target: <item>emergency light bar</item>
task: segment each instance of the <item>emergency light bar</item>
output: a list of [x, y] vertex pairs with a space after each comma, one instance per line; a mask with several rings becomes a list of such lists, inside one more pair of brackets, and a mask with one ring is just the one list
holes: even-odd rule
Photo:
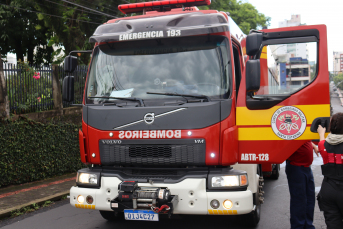
[[136, 13], [146, 11], [168, 11], [172, 10], [170, 9], [196, 6], [209, 5], [211, 4], [211, 0], [164, 0], [162, 1], [144, 2], [128, 4], [123, 4], [118, 6], [118, 9], [125, 14], [132, 13]]

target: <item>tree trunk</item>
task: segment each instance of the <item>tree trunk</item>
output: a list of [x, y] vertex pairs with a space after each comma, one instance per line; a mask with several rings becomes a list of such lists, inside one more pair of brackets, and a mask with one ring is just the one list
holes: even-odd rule
[[20, 61], [24, 61], [24, 53], [22, 48], [22, 44], [20, 40], [18, 41], [16, 41], [16, 45], [15, 49], [17, 57], [17, 61], [22, 60]]
[[29, 47], [28, 50], [28, 61], [30, 65], [32, 65], [34, 60], [34, 47]]
[[6, 81], [5, 76], [3, 70], [3, 63], [1, 57], [1, 52], [0, 55], [0, 119], [5, 118], [9, 118], [9, 112], [10, 114], [9, 107], [7, 91]]
[[53, 65], [52, 67], [52, 71], [53, 93], [54, 109], [59, 110], [62, 112], [63, 106], [62, 100], [62, 96], [60, 82], [58, 78], [58, 65]]

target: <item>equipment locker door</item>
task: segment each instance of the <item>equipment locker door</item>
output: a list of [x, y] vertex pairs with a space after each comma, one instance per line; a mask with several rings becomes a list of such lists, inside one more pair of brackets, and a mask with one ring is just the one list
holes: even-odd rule
[[[254, 56], [248, 58], [259, 60], [260, 74], [260, 87], [253, 92], [247, 92], [246, 83], [250, 84], [249, 78], [251, 73], [248, 69], [241, 83], [237, 102], [236, 123], [238, 128], [239, 150], [239, 163], [282, 163], [303, 144], [309, 140], [319, 139], [318, 133], [313, 132], [321, 121], [327, 125], [330, 114], [330, 102], [327, 45], [327, 34], [325, 25], [317, 25], [315, 26], [302, 26], [263, 30], [262, 44]], [[312, 122], [314, 124], [311, 131]]]

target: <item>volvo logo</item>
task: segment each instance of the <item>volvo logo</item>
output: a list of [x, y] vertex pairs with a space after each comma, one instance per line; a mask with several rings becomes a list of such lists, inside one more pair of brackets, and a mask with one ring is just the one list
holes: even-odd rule
[[154, 117], [155, 119], [154, 113], [148, 113], [144, 116], [144, 120], [146, 124], [152, 124], [154, 121]]

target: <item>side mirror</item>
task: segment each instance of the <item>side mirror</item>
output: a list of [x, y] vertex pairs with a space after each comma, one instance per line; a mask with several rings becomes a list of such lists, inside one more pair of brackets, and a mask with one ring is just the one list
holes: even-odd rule
[[251, 33], [253, 34], [249, 34], [246, 39], [246, 51], [247, 55], [252, 56], [256, 55], [261, 46], [263, 39], [263, 34], [261, 33]]
[[72, 56], [68, 55], [70, 56], [66, 56], [64, 62], [64, 71], [67, 72], [71, 73], [76, 69], [77, 65], [77, 57]]
[[248, 60], [246, 64], [246, 91], [249, 92], [255, 92], [259, 90], [260, 88], [260, 60], [258, 59], [254, 60]]
[[62, 97], [63, 101], [70, 102], [74, 101], [74, 77], [72, 76], [67, 76], [63, 79], [62, 92]]

